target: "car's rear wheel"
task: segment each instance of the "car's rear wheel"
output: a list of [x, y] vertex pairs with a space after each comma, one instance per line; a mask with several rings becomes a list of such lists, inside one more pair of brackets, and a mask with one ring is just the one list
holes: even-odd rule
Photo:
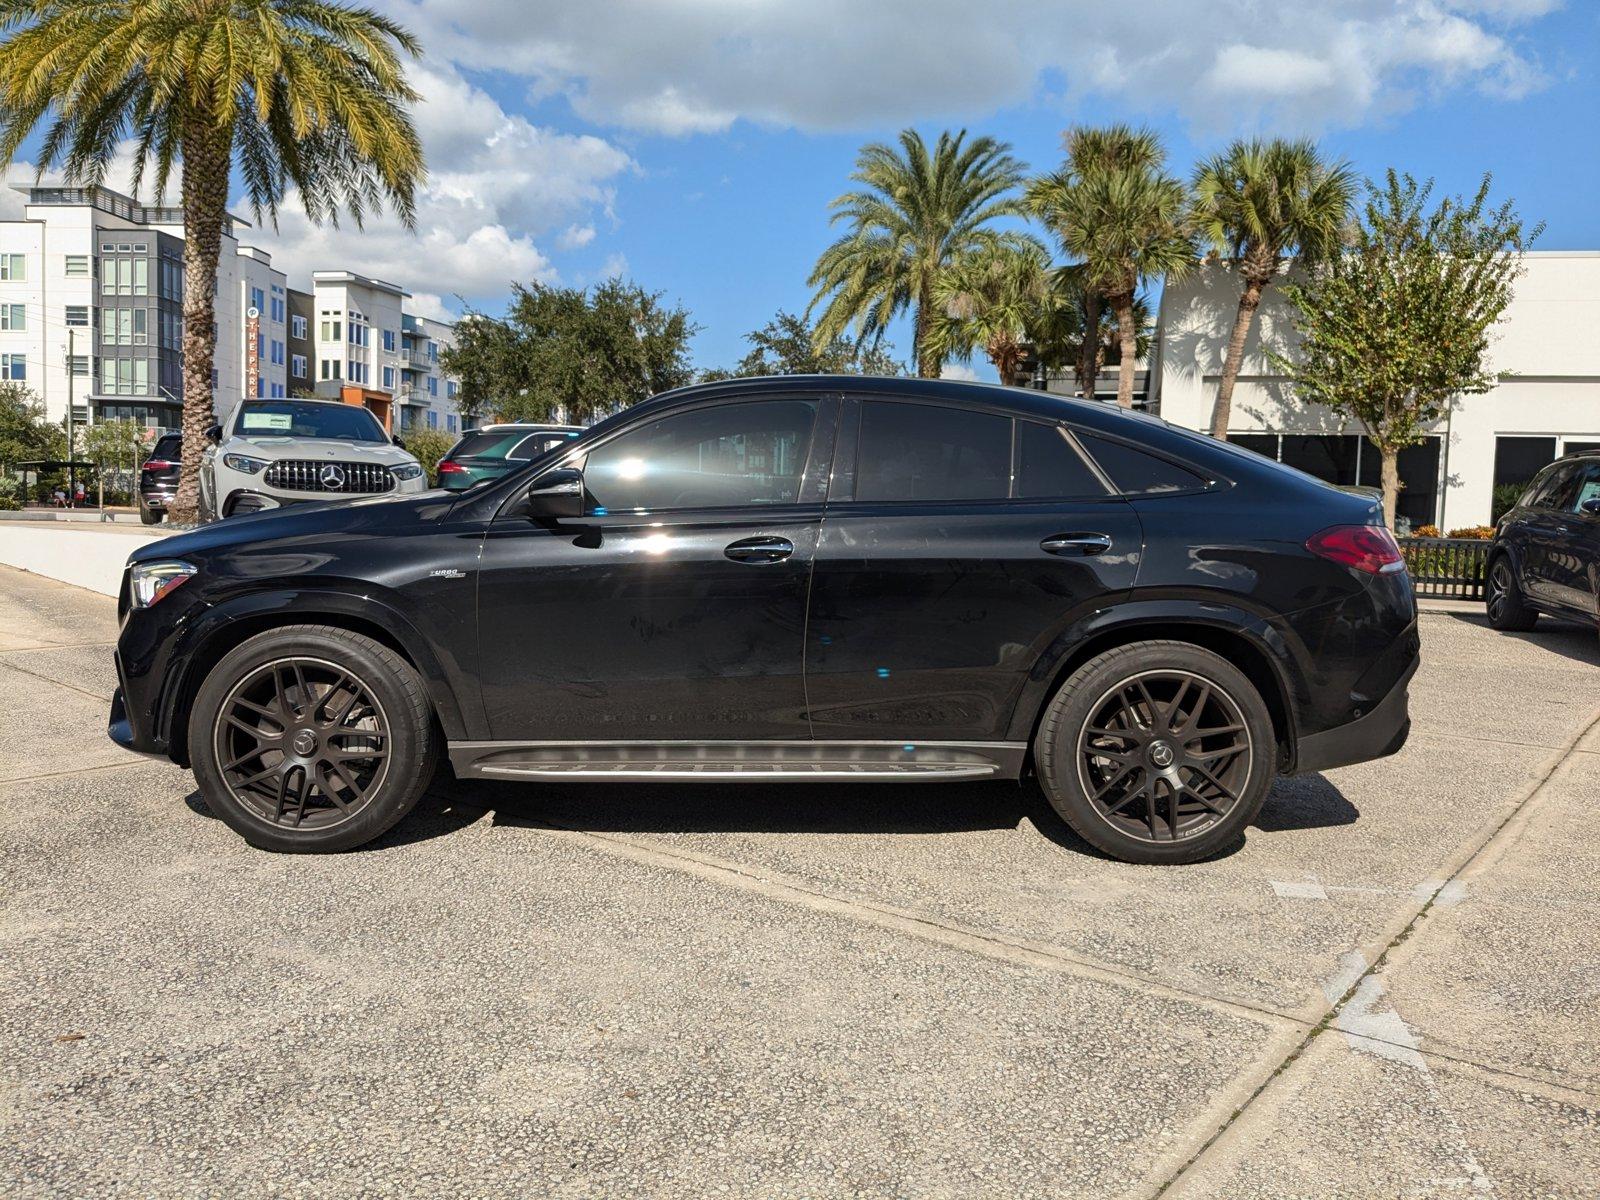
[[1222, 657], [1200, 647], [1175, 641], [1145, 641], [1114, 648], [1084, 663], [1065, 682], [1047, 707], [1035, 743], [1035, 763], [1042, 789], [1054, 809], [1086, 842], [1129, 863], [1193, 863], [1238, 843], [1266, 797], [1275, 770], [1276, 746], [1269, 709], [1250, 680]]
[[1533, 628], [1537, 620], [1537, 613], [1526, 604], [1509, 555], [1501, 552], [1491, 564], [1485, 583], [1485, 598], [1488, 621], [1493, 628], [1503, 631], [1525, 631]]
[[149, 507], [141, 495], [138, 502], [138, 509], [141, 522], [146, 525], [153, 525], [161, 522], [163, 518], [163, 513]]
[[268, 631], [247, 640], [221, 660], [199, 687], [190, 721], [190, 758], [207, 805], [252, 845], [284, 852], [325, 852], [352, 848], [382, 835], [410, 811], [432, 779], [439, 749], [431, 712], [420, 677], [404, 659], [375, 640], [344, 629], [306, 625]]

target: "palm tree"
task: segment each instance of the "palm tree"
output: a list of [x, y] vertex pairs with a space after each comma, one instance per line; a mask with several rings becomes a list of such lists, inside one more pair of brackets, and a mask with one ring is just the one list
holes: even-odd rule
[[[1069, 255], [1090, 236], [1091, 230], [1071, 226], [1073, 221], [1092, 216], [1074, 198], [1091, 173], [1119, 170], [1155, 170], [1163, 160], [1162, 146], [1154, 131], [1117, 124], [1104, 127], [1074, 127], [1062, 136], [1066, 159], [1060, 169], [1030, 182], [1026, 196], [1027, 207], [1055, 236]], [[1070, 264], [1062, 269], [1061, 286], [1077, 294], [1082, 317], [1077, 326], [1080, 340], [1074, 367], [1075, 378], [1082, 396], [1093, 397], [1102, 356], [1099, 332], [1103, 327], [1101, 291], [1086, 277], [1084, 264]]]
[[48, 120], [37, 163], [39, 172], [60, 165], [71, 180], [94, 187], [102, 181], [124, 138], [132, 138], [135, 192], [152, 170], [155, 194], [162, 195], [176, 166], [180, 173], [185, 235], [183, 321], [183, 466], [172, 516], [192, 521], [197, 513], [199, 458], [213, 415], [211, 374], [216, 342], [214, 292], [232, 170], [235, 166], [254, 214], [275, 217], [291, 186], [311, 219], [336, 221], [342, 209], [359, 225], [366, 213], [390, 202], [408, 227], [414, 219], [414, 192], [424, 173], [422, 150], [406, 107], [416, 97], [403, 75], [401, 54], [417, 56], [420, 46], [402, 26], [368, 9], [330, 0], [5, 0], [0, 13], [0, 164], [9, 164], [37, 125]]
[[934, 317], [927, 336], [935, 355], [966, 361], [980, 347], [996, 369], [1001, 384], [1014, 385], [1027, 343], [1035, 341], [1051, 300], [1052, 278], [1047, 250], [1026, 235], [1008, 235], [994, 245], [976, 251], [942, 273], [933, 293]]
[[1340, 249], [1356, 188], [1356, 176], [1346, 162], [1327, 163], [1311, 140], [1237, 140], [1224, 151], [1198, 165], [1193, 180], [1198, 224], [1214, 253], [1239, 265], [1244, 284], [1221, 377], [1210, 430], [1213, 437], [1225, 440], [1231, 414], [1231, 402], [1248, 334], [1264, 290], [1293, 257], [1308, 264]]
[[852, 177], [863, 189], [842, 194], [831, 202], [834, 222], [848, 222], [849, 230], [821, 254], [807, 282], [817, 290], [810, 307], [825, 303], [815, 331], [820, 346], [854, 326], [857, 337], [880, 338], [891, 321], [909, 308], [914, 309], [913, 355], [920, 376], [937, 377], [943, 364], [929, 337], [935, 314], [933, 295], [942, 273], [966, 256], [997, 243], [1000, 235], [987, 225], [996, 218], [1021, 213], [1021, 200], [1008, 194], [1022, 181], [1024, 166], [1009, 154], [1010, 146], [985, 136], [966, 143], [966, 131], [941, 133], [931, 152], [916, 130], [902, 131], [898, 148], [878, 142], [862, 147]]

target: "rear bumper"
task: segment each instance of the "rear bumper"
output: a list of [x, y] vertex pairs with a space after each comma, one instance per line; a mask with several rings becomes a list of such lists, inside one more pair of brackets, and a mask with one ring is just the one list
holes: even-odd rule
[[1410, 730], [1408, 685], [1420, 662], [1413, 657], [1401, 676], [1382, 699], [1363, 715], [1341, 726], [1300, 738], [1296, 746], [1295, 773], [1315, 772], [1389, 756], [1399, 751], [1407, 741]]

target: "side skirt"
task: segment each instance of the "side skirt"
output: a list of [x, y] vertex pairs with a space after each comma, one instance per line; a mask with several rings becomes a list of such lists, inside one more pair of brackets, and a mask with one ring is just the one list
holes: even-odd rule
[[1019, 778], [1027, 751], [1027, 743], [993, 742], [721, 741], [503, 742], [452, 742], [448, 752], [458, 778], [531, 778], [579, 781], [696, 780], [813, 782], [827, 780], [923, 781]]

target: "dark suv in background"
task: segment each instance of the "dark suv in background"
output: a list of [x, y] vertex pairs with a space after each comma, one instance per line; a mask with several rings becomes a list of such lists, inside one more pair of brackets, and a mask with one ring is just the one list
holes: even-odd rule
[[285, 851], [342, 850], [379, 836], [412, 808], [445, 753], [459, 777], [561, 781], [926, 781], [1037, 778], [1051, 804], [1088, 842], [1119, 858], [1150, 863], [1194, 861], [1238, 842], [1277, 773], [1313, 771], [1394, 753], [1408, 736], [1407, 683], [1419, 661], [1414, 599], [1399, 553], [1374, 504], [1255, 454], [1118, 408], [1015, 389], [940, 381], [822, 376], [729, 381], [665, 394], [593, 426], [565, 447], [467, 492], [377, 497], [232, 521], [135, 550], [123, 590], [111, 737], [192, 767], [209, 806], [254, 845]]
[[499, 478], [577, 437], [582, 431], [581, 427], [560, 425], [516, 424], [496, 424], [467, 432], [437, 465], [438, 484], [447, 490], [464, 490], [486, 480]]
[[1516, 503], [1498, 522], [1487, 568], [1485, 595], [1489, 622], [1499, 630], [1526, 630], [1532, 628], [1540, 612], [1600, 626], [1600, 451], [1591, 450], [1569, 455], [1541, 470]]
[[156, 441], [146, 462], [141, 466], [138, 484], [138, 507], [141, 520], [146, 525], [160, 523], [176, 493], [181, 467], [181, 434], [170, 433], [161, 435]]

